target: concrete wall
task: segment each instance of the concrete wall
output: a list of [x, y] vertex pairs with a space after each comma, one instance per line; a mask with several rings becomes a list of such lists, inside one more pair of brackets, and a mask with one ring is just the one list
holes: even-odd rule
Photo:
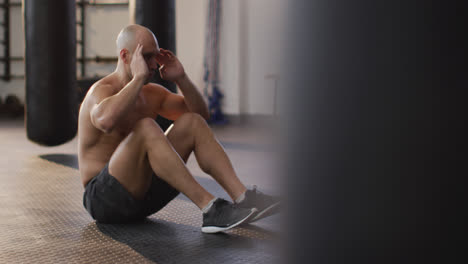
[[[220, 32], [220, 88], [225, 96], [223, 103], [223, 112], [230, 114], [273, 114], [274, 102], [275, 79], [277, 79], [278, 98], [284, 91], [280, 70], [281, 63], [279, 54], [283, 51], [287, 1], [283, 0], [222, 0], [222, 18]], [[177, 49], [178, 55], [185, 65], [187, 71], [201, 89], [204, 85], [203, 80], [203, 60], [207, 7], [208, 0], [177, 0]], [[277, 104], [278, 112], [281, 108]]]
[[[22, 23], [21, 7], [19, 6], [17, 7], [11, 7], [10, 16], [10, 55], [13, 57], [24, 57], [24, 37]], [[23, 102], [25, 95], [25, 87], [24, 80], [19, 79], [6, 82], [0, 79], [0, 96], [4, 99], [7, 94], [16, 94]], [[17, 62], [12, 62], [11, 67], [11, 73], [14, 75], [24, 75], [24, 64], [21, 60]], [[0, 21], [4, 21], [4, 10], [0, 8]], [[3, 63], [0, 62], [0, 75], [3, 75], [4, 71]], [[2, 27], [0, 27], [0, 39], [4, 40], [3, 37], [4, 32]], [[0, 57], [4, 57], [3, 51], [3, 47], [4, 46], [0, 45]], [[19, 0], [11, 1], [12, 2], [20, 2]]]
[[[279, 54], [285, 50], [281, 45], [285, 42], [283, 38], [287, 1], [283, 0], [223, 0], [220, 47], [220, 88], [225, 95], [223, 102], [223, 111], [228, 114], [272, 114], [274, 105], [275, 79], [279, 79], [277, 83], [278, 97], [286, 91], [279, 71], [281, 63]], [[201, 91], [204, 87], [203, 76], [204, 72], [203, 63], [208, 0], [176, 0], [177, 54], [184, 65], [187, 72]], [[128, 11], [126, 7], [86, 7], [86, 47], [87, 57], [99, 55], [104, 56], [115, 56], [115, 38], [120, 29], [128, 23]], [[11, 9], [11, 36], [12, 56], [23, 56], [24, 51], [21, 8], [15, 7]], [[0, 81], [0, 97], [12, 92], [24, 100], [24, 81], [19, 80], [8, 82]], [[114, 69], [114, 65], [87, 63], [87, 76], [101, 76], [110, 72]], [[21, 61], [12, 65], [13, 74], [24, 75], [24, 65]], [[78, 76], [80, 76], [80, 68], [78, 64]], [[77, 33], [79, 38], [80, 32], [79, 27]], [[79, 49], [76, 54], [80, 56]], [[4, 69], [0, 65], [0, 71]]]
[[[128, 8], [125, 6], [114, 6], [110, 7], [106, 6], [95, 6], [93, 7], [86, 7], [85, 15], [86, 19], [85, 27], [86, 39], [86, 57], [93, 57], [97, 56], [110, 57], [117, 57], [117, 53], [115, 41], [117, 35], [123, 27], [125, 27], [129, 22], [129, 17]], [[115, 70], [115, 63], [106, 64], [88, 63], [86, 64], [87, 70], [87, 76], [103, 76]], [[78, 39], [80, 38], [80, 31], [77, 29]], [[77, 56], [81, 56], [79, 50], [77, 50]], [[79, 19], [79, 9], [76, 17]]]
[[[273, 113], [274, 101], [275, 79], [278, 79], [277, 90], [278, 88], [278, 96], [282, 89], [280, 66], [281, 65], [280, 54], [286, 49], [282, 47], [284, 42], [283, 37], [286, 13], [284, 13], [288, 1], [280, 0], [242, 0], [237, 2], [239, 3], [240, 21], [239, 37], [240, 59], [239, 66], [241, 70], [239, 88], [240, 92], [240, 113], [255, 114], [269, 114]], [[224, 26], [227, 27], [225, 32], [229, 32], [231, 23], [225, 21]], [[226, 8], [224, 12], [230, 12]], [[227, 35], [228, 38], [233, 36]]]
[[180, 61], [182, 62], [187, 73], [200, 90], [202, 92], [204, 85], [203, 77], [204, 75], [204, 68], [203, 68], [206, 26], [205, 20], [207, 15], [208, 0], [176, 0], [176, 53]]

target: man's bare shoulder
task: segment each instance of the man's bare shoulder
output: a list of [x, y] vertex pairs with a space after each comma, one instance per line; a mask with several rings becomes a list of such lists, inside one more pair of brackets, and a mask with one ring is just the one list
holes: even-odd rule
[[96, 104], [98, 103], [104, 99], [117, 93], [118, 91], [114, 80], [109, 76], [107, 76], [93, 84], [90, 88], [83, 102]]

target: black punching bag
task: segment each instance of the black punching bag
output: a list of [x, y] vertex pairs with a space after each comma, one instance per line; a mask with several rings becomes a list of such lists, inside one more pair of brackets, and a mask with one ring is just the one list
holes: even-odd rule
[[[159, 43], [159, 47], [170, 50], [176, 54], [175, 23], [175, 0], [130, 0], [130, 19], [131, 23], [142, 25], [151, 30], [155, 35]], [[175, 83], [162, 80], [158, 74], [156, 74], [152, 81], [162, 85], [172, 92], [178, 92]], [[156, 120], [164, 131], [172, 122], [159, 116]]]
[[75, 0], [63, 0], [59, 1], [49, 0], [23, 0], [23, 12], [25, 39], [26, 107], [26, 121], [27, 137], [38, 144], [50, 146], [56, 146], [71, 140], [76, 135], [77, 127], [77, 103], [76, 80], [76, 27]]

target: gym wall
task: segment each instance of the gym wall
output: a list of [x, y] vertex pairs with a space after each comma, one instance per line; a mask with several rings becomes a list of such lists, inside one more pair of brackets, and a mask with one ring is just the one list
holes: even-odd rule
[[[286, 2], [279, 0], [260, 0], [252, 1], [244, 0], [234, 1], [224, 0], [222, 12], [220, 66], [220, 88], [225, 96], [223, 100], [223, 110], [226, 114], [269, 115], [273, 114], [275, 86], [277, 90], [277, 98], [282, 98], [285, 92], [283, 80], [280, 70], [281, 61], [279, 55], [283, 50], [286, 14]], [[203, 65], [207, 10], [207, 0], [177, 0], [176, 5], [176, 28], [177, 54], [184, 65], [186, 70], [200, 90], [204, 88], [203, 78], [204, 70]], [[121, 28], [129, 22], [127, 6], [113, 6], [109, 7], [95, 6], [86, 8], [86, 41], [86, 57], [100, 56], [105, 57], [115, 56], [115, 38]], [[11, 52], [11, 57], [24, 57], [24, 41], [20, 7], [12, 7], [10, 12]], [[24, 102], [25, 95], [24, 80], [19, 79], [6, 82], [0, 79], [0, 96], [4, 97], [8, 94], [15, 94]], [[99, 64], [88, 62], [86, 66], [87, 77], [101, 76], [114, 70], [114, 64]], [[12, 62], [12, 75], [24, 75], [24, 65], [22, 61]], [[277, 109], [281, 112], [280, 100], [277, 99]], [[80, 68], [78, 63], [77, 68], [77, 75], [80, 79]], [[80, 31], [77, 27], [77, 39], [80, 39]], [[77, 8], [77, 18], [81, 17], [79, 8]], [[79, 46], [77, 52], [77, 57], [81, 56]], [[0, 65], [0, 71], [3, 71], [3, 65]]]

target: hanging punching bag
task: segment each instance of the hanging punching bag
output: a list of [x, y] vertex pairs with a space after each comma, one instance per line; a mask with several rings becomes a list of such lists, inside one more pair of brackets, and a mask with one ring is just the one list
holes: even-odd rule
[[[154, 33], [159, 43], [159, 47], [170, 50], [176, 54], [175, 23], [175, 0], [131, 0], [129, 4], [130, 22], [133, 24], [138, 24], [146, 27]], [[164, 80], [160, 78], [159, 74], [155, 74], [152, 81], [162, 85], [172, 92], [176, 93], [177, 89], [175, 83]], [[163, 130], [166, 130], [167, 128], [172, 122], [159, 116], [156, 120]]]
[[59, 1], [49, 0], [23, 0], [23, 21], [25, 36], [26, 110], [26, 120], [27, 138], [39, 144], [49, 146], [56, 146], [70, 140], [76, 135], [77, 127], [77, 105], [76, 78], [76, 27], [75, 0], [63, 0]]

